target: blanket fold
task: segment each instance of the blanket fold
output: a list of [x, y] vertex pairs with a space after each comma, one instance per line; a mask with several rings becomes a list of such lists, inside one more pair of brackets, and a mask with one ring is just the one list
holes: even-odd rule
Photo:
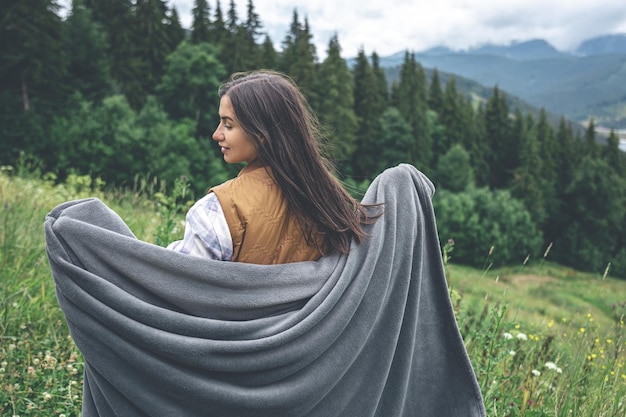
[[348, 255], [326, 256], [317, 261], [277, 265], [258, 265], [217, 261], [181, 254], [138, 240], [121, 218], [98, 199], [84, 199], [61, 204], [48, 214], [45, 221], [46, 246], [58, 298], [74, 341], [84, 356], [83, 416], [231, 416], [408, 417], [485, 416], [481, 393], [457, 327], [447, 290], [431, 199], [434, 189], [429, 180], [412, 166], [404, 164], [384, 172], [373, 181], [362, 202], [383, 204], [384, 215], [366, 229], [370, 237], [357, 246], [354, 242]]

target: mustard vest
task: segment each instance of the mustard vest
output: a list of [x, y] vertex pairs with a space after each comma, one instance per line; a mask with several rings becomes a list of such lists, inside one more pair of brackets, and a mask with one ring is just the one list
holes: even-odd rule
[[258, 264], [276, 264], [315, 260], [321, 258], [321, 253], [317, 248], [308, 245], [296, 217], [289, 214], [286, 201], [270, 173], [270, 169], [253, 163], [244, 168], [237, 177], [210, 189], [209, 192], [214, 192], [218, 198], [228, 224], [233, 243], [233, 261]]

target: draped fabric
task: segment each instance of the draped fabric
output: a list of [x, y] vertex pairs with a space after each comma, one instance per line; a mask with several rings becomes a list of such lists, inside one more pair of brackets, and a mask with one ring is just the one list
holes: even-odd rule
[[117, 214], [96, 198], [61, 203], [45, 219], [46, 248], [56, 286], [56, 294], [72, 336], [84, 358], [83, 416], [231, 416], [408, 417], [485, 416], [481, 393], [459, 333], [447, 291], [431, 198], [435, 190], [429, 180], [412, 166], [404, 164], [384, 172], [373, 181], [362, 202], [383, 204], [384, 215], [366, 229], [370, 237], [360, 244], [353, 243], [349, 255], [326, 256], [317, 261], [277, 265], [260, 265], [218, 261], [185, 255], [138, 240]]

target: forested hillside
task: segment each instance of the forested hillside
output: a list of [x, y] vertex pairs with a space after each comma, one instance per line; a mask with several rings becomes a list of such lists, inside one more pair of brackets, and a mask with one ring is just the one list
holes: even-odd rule
[[389, 82], [376, 54], [367, 57], [361, 50], [353, 66], [346, 65], [338, 37], [331, 38], [323, 61], [312, 44], [314, 29], [296, 12], [284, 17], [292, 22], [278, 50], [263, 30], [262, 20], [249, 0], [245, 17], [237, 15], [234, 0], [223, 7], [219, 2], [195, 1], [191, 30], [182, 29], [177, 12], [162, 0], [75, 0], [67, 18], [61, 18], [54, 0], [8, 0], [0, 11], [0, 164], [19, 173], [36, 172], [62, 181], [71, 173], [86, 174], [117, 187], [132, 187], [137, 181], [155, 181], [171, 185], [178, 177], [187, 176], [196, 195], [234, 174], [233, 168], [225, 166], [210, 135], [217, 124], [217, 86], [234, 72], [268, 67], [287, 73], [297, 81], [327, 129], [329, 155], [337, 162], [339, 177], [349, 185], [364, 185], [385, 168], [405, 161], [429, 175], [438, 187], [435, 202], [442, 241], [454, 240], [455, 262], [482, 266], [487, 255], [497, 264], [515, 264], [551, 251], [551, 259], [580, 269], [626, 277], [626, 155], [618, 150], [618, 137], [611, 131], [606, 144], [598, 145], [593, 120], [581, 135], [563, 116], [556, 125], [550, 122], [544, 109], [538, 115], [511, 108], [504, 92], [495, 86], [487, 99], [459, 93], [454, 76], [442, 83], [436, 70], [429, 78], [412, 53], [404, 54], [397, 81]]

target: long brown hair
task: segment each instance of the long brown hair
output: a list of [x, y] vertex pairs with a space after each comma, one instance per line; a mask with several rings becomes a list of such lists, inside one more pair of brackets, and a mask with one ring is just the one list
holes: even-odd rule
[[329, 160], [323, 157], [320, 148], [320, 131], [318, 121], [301, 91], [288, 76], [274, 71], [261, 70], [253, 72], [233, 74], [230, 79], [219, 88], [219, 96], [228, 95], [236, 116], [242, 128], [251, 139], [257, 148], [259, 162], [269, 167], [287, 202], [289, 210], [296, 216], [310, 245], [317, 241], [320, 233], [323, 241], [322, 253], [326, 254], [335, 252], [348, 253], [352, 238], [360, 243], [366, 235], [362, 225], [373, 221], [376, 216], [368, 217], [367, 208], [354, 199], [341, 185], [333, 175], [334, 169]]

